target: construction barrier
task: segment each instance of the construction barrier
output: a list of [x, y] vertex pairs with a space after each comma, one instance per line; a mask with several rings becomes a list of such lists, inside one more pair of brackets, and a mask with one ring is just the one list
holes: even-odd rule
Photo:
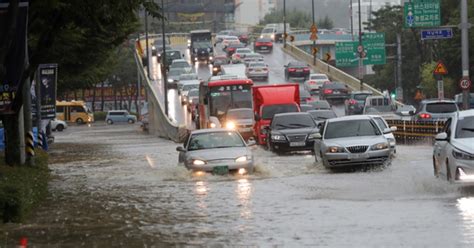
[[389, 126], [397, 126], [397, 131], [393, 133], [397, 141], [397, 142], [406, 144], [424, 142], [433, 142], [435, 135], [442, 131], [445, 121], [422, 121], [400, 120], [386, 120]]

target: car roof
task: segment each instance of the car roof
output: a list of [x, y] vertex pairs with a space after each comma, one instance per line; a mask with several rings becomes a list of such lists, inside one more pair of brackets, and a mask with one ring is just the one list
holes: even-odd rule
[[274, 119], [276, 117], [284, 116], [288, 116], [303, 115], [309, 115], [309, 113], [305, 112], [288, 112], [286, 113], [279, 113], [274, 115]]
[[374, 94], [372, 93], [374, 92], [365, 90], [363, 91], [353, 91], [350, 93], [354, 95], [357, 94]]
[[253, 111], [252, 108], [231, 108], [233, 109], [228, 109], [227, 112], [232, 111]]
[[358, 120], [370, 120], [373, 118], [367, 115], [349, 115], [351, 116], [336, 117], [338, 118], [329, 119], [326, 121], [331, 122], [343, 121]]
[[127, 110], [110, 110], [107, 112], [127, 112]]
[[326, 76], [327, 78], [327, 75], [322, 73], [312, 73], [311, 72], [310, 77], [313, 76]]
[[293, 66], [307, 66], [307, 64], [303, 62], [297, 61], [292, 61], [288, 63], [288, 65]]

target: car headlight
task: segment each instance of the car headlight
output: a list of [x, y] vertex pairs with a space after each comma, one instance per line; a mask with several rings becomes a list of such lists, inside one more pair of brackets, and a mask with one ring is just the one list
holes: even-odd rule
[[173, 83], [174, 81], [174, 80], [169, 78], [168, 81], [168, 83]]
[[217, 71], [219, 69], [217, 67], [213, 67], [213, 71]]
[[335, 146], [331, 146], [327, 148], [327, 153], [344, 153], [345, 151], [343, 147]]
[[153, 48], [151, 49], [156, 50], [156, 47], [154, 46], [151, 47]]
[[380, 150], [387, 149], [389, 147], [388, 143], [384, 142], [380, 143], [378, 143], [371, 146], [371, 150]]
[[194, 52], [197, 53], [198, 51], [198, 49], [194, 49]]
[[213, 57], [211, 56], [210, 55], [209, 60], [213, 60]]
[[204, 165], [207, 163], [205, 161], [196, 159], [197, 160], [193, 160], [193, 165]]
[[273, 34], [272, 33], [271, 38], [274, 39], [275, 35]]
[[239, 157], [236, 159], [235, 158], [235, 162], [246, 162], [248, 160], [247, 156], [243, 156]]
[[235, 123], [231, 121], [230, 121], [226, 123], [226, 128], [229, 129], [235, 129], [236, 127]]
[[272, 140], [286, 140], [285, 136], [276, 134], [272, 134], [271, 137]]
[[466, 160], [474, 160], [474, 155], [466, 153], [466, 152], [461, 151], [457, 150], [453, 150], [452, 153], [453, 157], [457, 159]]
[[190, 44], [191, 42], [190, 38], [189, 40], [188, 38], [187, 43]]
[[260, 38], [263, 38], [263, 35], [260, 35]]
[[216, 128], [216, 124], [214, 123], [210, 123], [210, 128]]

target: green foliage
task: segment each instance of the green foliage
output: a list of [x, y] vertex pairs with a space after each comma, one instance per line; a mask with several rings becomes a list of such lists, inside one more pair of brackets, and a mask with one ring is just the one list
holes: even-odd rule
[[135, 84], [137, 77], [137, 71], [134, 57], [132, 47], [125, 46], [121, 46], [116, 49], [111, 57], [112, 57], [115, 62], [115, 65], [113, 69], [110, 73], [108, 77], [108, 81], [112, 84], [114, 88], [119, 89], [123, 87], [127, 88], [131, 84]]
[[0, 165], [0, 219], [4, 222], [19, 222], [23, 220], [34, 206], [44, 199], [47, 194], [47, 187], [50, 176], [48, 165], [48, 156], [46, 152], [40, 150], [36, 150], [35, 162], [35, 166], [9, 166], [4, 164]]
[[94, 114], [94, 119], [96, 122], [99, 121], [105, 121], [105, 120], [107, 113], [108, 112], [102, 112], [96, 111], [92, 114]]
[[[286, 14], [286, 19], [288, 23], [289, 23], [291, 28], [296, 28], [309, 29], [312, 23], [312, 17], [309, 13], [296, 10], [291, 10], [293, 11], [287, 11]], [[263, 25], [271, 23], [282, 23], [283, 17], [283, 11], [282, 11], [275, 10], [265, 15], [263, 20], [260, 23], [260, 25]]]
[[327, 14], [325, 17], [321, 19], [321, 18], [316, 22], [318, 26], [318, 28], [323, 29], [330, 29], [334, 28], [334, 24], [332, 20], [332, 18], [331, 20]]
[[[437, 64], [437, 62], [433, 61], [431, 62], [425, 63], [420, 67], [421, 73], [421, 87], [424, 94], [427, 98], [437, 98], [438, 94], [437, 85], [437, 81], [433, 75], [433, 71]], [[456, 88], [456, 84], [454, 79], [447, 77], [443, 76], [444, 92], [445, 97], [453, 97], [455, 93]]]

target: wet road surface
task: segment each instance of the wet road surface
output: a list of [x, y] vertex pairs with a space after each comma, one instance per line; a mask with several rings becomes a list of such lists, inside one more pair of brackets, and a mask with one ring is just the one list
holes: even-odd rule
[[363, 171], [334, 173], [315, 163], [312, 154], [294, 154], [278, 156], [258, 147], [253, 148], [258, 167], [253, 175], [245, 176], [197, 176], [177, 165], [177, 144], [142, 133], [137, 125], [112, 125], [95, 124], [91, 127], [73, 126], [61, 133], [55, 133], [56, 141], [51, 150], [51, 166], [53, 177], [49, 187], [51, 195], [24, 224], [7, 224], [0, 227], [0, 246], [14, 247], [21, 236], [28, 236], [30, 247], [106, 247], [115, 246], [138, 247], [160, 247], [173, 245], [222, 246], [281, 246], [285, 247], [318, 246], [373, 247], [390, 246], [472, 247], [474, 241], [474, 191], [459, 189], [433, 177], [430, 145], [412, 146], [399, 146], [397, 156], [390, 166]]

